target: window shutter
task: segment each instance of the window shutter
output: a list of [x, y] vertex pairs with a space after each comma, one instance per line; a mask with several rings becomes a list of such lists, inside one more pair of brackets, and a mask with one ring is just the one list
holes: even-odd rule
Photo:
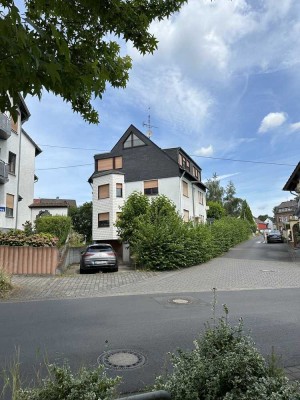
[[104, 184], [106, 185], [102, 185], [98, 187], [98, 198], [100, 199], [109, 198], [109, 184]]
[[188, 210], [184, 210], [184, 221], [187, 222], [189, 221], [189, 211]]
[[188, 186], [187, 182], [183, 181], [182, 180], [183, 195], [187, 197], [188, 197]]
[[152, 189], [158, 187], [158, 180], [151, 180], [149, 181], [145, 181], [144, 184], [144, 189]]
[[98, 220], [101, 221], [105, 221], [109, 220], [109, 213], [101, 213], [99, 214], [98, 215]]
[[9, 208], [13, 209], [14, 207], [14, 195], [8, 194], [6, 194], [6, 207]]
[[113, 169], [113, 158], [106, 158], [108, 159], [104, 159], [98, 160], [98, 171], [104, 171]]
[[119, 157], [115, 157], [115, 169], [121, 169], [122, 167], [122, 158], [120, 155]]
[[11, 129], [15, 131], [16, 132], [18, 132], [18, 120], [17, 120], [16, 124], [12, 118], [11, 119]]

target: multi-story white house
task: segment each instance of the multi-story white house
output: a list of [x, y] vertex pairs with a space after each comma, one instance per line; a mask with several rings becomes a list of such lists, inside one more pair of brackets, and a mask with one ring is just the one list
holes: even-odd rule
[[93, 240], [108, 242], [112, 244], [121, 256], [121, 249], [115, 225], [120, 210], [129, 195], [135, 191], [141, 192], [149, 196], [154, 196], [159, 194], [167, 196], [175, 205], [179, 213], [185, 221], [191, 220], [198, 224], [206, 221], [206, 187], [201, 181], [201, 169], [189, 155], [181, 148], [161, 149], [134, 126], [130, 126], [109, 153], [96, 154], [94, 158], [95, 162], [95, 170], [89, 181], [93, 189]]
[[29, 205], [33, 202], [34, 192], [34, 183], [37, 178], [35, 175], [35, 157], [42, 152], [41, 150], [25, 131], [22, 126], [29, 118], [30, 114], [22, 97], [20, 96], [18, 119], [16, 123], [5, 114], [0, 113], [0, 230], [17, 229], [23, 229], [22, 224], [31, 220], [31, 212]]

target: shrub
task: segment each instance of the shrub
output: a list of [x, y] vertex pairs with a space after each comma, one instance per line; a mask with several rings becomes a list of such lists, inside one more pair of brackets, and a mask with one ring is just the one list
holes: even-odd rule
[[215, 400], [219, 399], [230, 400], [300, 400], [300, 386], [290, 384], [287, 378], [276, 368], [270, 368], [265, 360], [255, 347], [250, 337], [244, 334], [242, 322], [233, 327], [228, 324], [225, 318], [221, 318], [217, 326], [212, 328], [208, 324], [202, 337], [195, 341], [195, 349], [189, 352], [179, 351], [171, 356], [173, 372], [165, 377], [158, 377], [155, 386], [155, 390], [162, 389], [169, 391], [173, 400]]
[[150, 269], [163, 270], [180, 268], [203, 263], [227, 251], [233, 246], [249, 238], [251, 232], [248, 221], [231, 217], [225, 217], [215, 221], [213, 225], [195, 225], [191, 222], [186, 224], [176, 211], [176, 206], [166, 197], [161, 195], [150, 199], [141, 193], [135, 192], [129, 197], [122, 210], [121, 216], [116, 224], [121, 240], [129, 243], [131, 252], [138, 266]]
[[65, 243], [71, 228], [71, 218], [67, 216], [61, 216], [57, 215], [55, 216], [44, 216], [37, 219], [35, 223], [37, 233], [47, 233], [55, 236], [59, 239], [58, 246], [60, 246]]
[[4, 269], [0, 268], [0, 298], [2, 298], [6, 296], [6, 295], [13, 287], [11, 283], [11, 275], [7, 272]]
[[[117, 384], [119, 383], [121, 378], [108, 378], [105, 373], [103, 365], [93, 369], [82, 367], [77, 373], [73, 374], [68, 363], [65, 362], [61, 367], [55, 364], [46, 365], [48, 371], [48, 375], [45, 379], [39, 380], [39, 383], [34, 387], [26, 388], [22, 388], [22, 384], [20, 381], [19, 370], [15, 368], [13, 374], [14, 380], [21, 383], [10, 388], [12, 392], [12, 398], [19, 400], [80, 400], [78, 399], [93, 400], [99, 399], [106, 400], [110, 400], [115, 398]], [[7, 374], [8, 376], [12, 374]]]
[[54, 237], [50, 234], [34, 234], [27, 236], [24, 231], [16, 230], [12, 230], [8, 232], [0, 232], [0, 245], [15, 246], [22, 246], [45, 247], [52, 247], [56, 246], [58, 239]]

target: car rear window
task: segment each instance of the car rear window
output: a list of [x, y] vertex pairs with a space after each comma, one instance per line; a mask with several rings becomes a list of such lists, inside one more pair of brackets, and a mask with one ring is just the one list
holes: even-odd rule
[[111, 246], [92, 246], [94, 247], [90, 247], [86, 250], [89, 252], [104, 252], [113, 251]]

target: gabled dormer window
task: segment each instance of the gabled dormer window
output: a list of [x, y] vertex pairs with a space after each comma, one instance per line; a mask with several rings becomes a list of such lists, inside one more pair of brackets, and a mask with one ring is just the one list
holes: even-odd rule
[[124, 142], [123, 145], [124, 148], [129, 148], [133, 147], [144, 146], [145, 144], [142, 140], [135, 135], [136, 134], [131, 133]]

